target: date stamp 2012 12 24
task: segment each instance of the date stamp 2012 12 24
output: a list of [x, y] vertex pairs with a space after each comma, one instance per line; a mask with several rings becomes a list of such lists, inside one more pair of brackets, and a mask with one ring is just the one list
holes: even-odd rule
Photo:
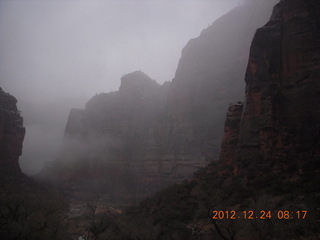
[[259, 219], [263, 220], [272, 219], [282, 219], [286, 220], [291, 219], [306, 219], [308, 211], [304, 210], [295, 211], [283, 210], [272, 211], [270, 210], [252, 211], [254, 210], [242, 211], [237, 211], [233, 210], [229, 211], [215, 210], [213, 211], [212, 212], [212, 219], [218, 220], [221, 219], [234, 219], [232, 220], [241, 219]]

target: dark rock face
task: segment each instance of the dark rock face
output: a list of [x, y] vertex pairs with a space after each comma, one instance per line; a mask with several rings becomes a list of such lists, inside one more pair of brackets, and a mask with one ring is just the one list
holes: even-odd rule
[[[308, 168], [319, 169], [320, 151], [319, 141], [320, 137], [320, 107], [320, 87], [319, 83], [320, 71], [319, 57], [320, 53], [319, 3], [315, 1], [286, 0], [279, 3], [275, 8], [270, 21], [262, 28], [257, 31], [252, 44], [246, 76], [246, 99], [241, 122], [237, 154], [234, 160], [241, 174], [252, 177], [271, 170], [276, 173], [280, 173], [296, 167], [301, 174]], [[222, 161], [227, 161], [225, 157], [221, 155]]]
[[237, 156], [236, 150], [238, 145], [240, 128], [241, 119], [243, 107], [243, 104], [240, 102], [236, 104], [229, 107], [228, 112], [226, 118], [224, 130], [224, 136], [222, 141], [221, 150], [220, 154], [221, 164], [226, 165], [230, 165], [232, 166], [234, 170], [234, 174], [237, 175], [237, 167], [235, 164], [234, 160]]
[[[99, 94], [89, 100], [84, 110], [73, 109], [70, 114], [68, 122], [65, 130], [66, 136], [73, 136], [79, 134], [83, 138], [87, 138], [107, 135], [116, 138], [123, 138], [127, 139], [135, 137], [136, 134], [145, 134], [151, 123], [155, 118], [164, 104], [165, 94], [165, 87], [161, 86], [142, 72], [135, 72], [124, 76], [121, 80], [121, 85], [119, 91], [115, 92]], [[138, 141], [143, 136], [137, 137], [134, 141]]]
[[23, 120], [16, 106], [17, 101], [14, 97], [9, 94], [5, 92], [0, 88], [0, 165], [1, 175], [14, 175], [21, 174], [18, 159], [22, 152], [22, 145], [25, 134], [25, 129], [23, 126]]
[[142, 196], [138, 195], [156, 188], [161, 170], [156, 158], [148, 158], [147, 154], [154, 151], [153, 144], [152, 130], [157, 120], [162, 113], [166, 102], [169, 82], [161, 86], [141, 71], [137, 71], [126, 75], [122, 77], [119, 91], [96, 95], [88, 101], [85, 109], [71, 109], [65, 132], [65, 146], [60, 158], [50, 166], [47, 166], [41, 175], [67, 187], [74, 187], [78, 190], [108, 192], [110, 201], [121, 201], [127, 198], [132, 200]]
[[182, 55], [176, 73], [169, 90], [167, 102], [165, 110], [157, 120], [148, 137], [153, 145], [147, 145], [147, 153], [142, 156], [147, 160], [154, 159], [167, 169], [163, 173], [172, 176], [172, 172], [181, 177], [191, 177], [196, 168], [204, 166], [217, 157], [223, 133], [223, 126], [225, 115], [225, 110], [229, 103], [241, 99], [243, 95], [244, 85], [243, 79], [247, 62], [250, 44], [256, 29], [264, 24], [270, 16], [271, 9], [275, 1], [266, 2], [251, 2], [234, 9], [216, 21], [201, 33], [199, 37], [191, 40], [182, 51]]
[[214, 22], [211, 26], [204, 30], [198, 38], [190, 40], [182, 52], [182, 54], [175, 77], [172, 82], [172, 86], [169, 97], [168, 112], [166, 117], [171, 120], [173, 132], [172, 142], [170, 144], [171, 148], [176, 145], [180, 154], [180, 157], [207, 160], [216, 159], [223, 134], [223, 125], [227, 106], [231, 103], [243, 98], [244, 86], [243, 80], [247, 63], [250, 45], [254, 34], [257, 28], [261, 26], [269, 19], [272, 8], [276, 1], [266, 1], [264, 2], [256, 1], [245, 4], [234, 9]]

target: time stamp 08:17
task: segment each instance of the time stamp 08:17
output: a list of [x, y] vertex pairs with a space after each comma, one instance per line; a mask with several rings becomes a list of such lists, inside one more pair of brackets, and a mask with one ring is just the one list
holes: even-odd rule
[[259, 211], [251, 211], [253, 210], [245, 211], [237, 211], [233, 210], [229, 211], [215, 210], [213, 211], [212, 212], [212, 219], [216, 220], [227, 219], [249, 219], [247, 220], [254, 219], [266, 219], [264, 220], [271, 219], [306, 219], [308, 211], [305, 210], [293, 211], [286, 210], [268, 211], [263, 210]]

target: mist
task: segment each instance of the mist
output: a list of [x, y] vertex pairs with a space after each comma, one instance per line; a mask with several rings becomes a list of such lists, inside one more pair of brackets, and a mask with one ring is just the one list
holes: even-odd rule
[[35, 174], [40, 170], [45, 162], [53, 160], [58, 156], [69, 111], [74, 107], [82, 108], [89, 98], [98, 93], [118, 90], [121, 76], [132, 71], [143, 70], [160, 84], [173, 78], [178, 64], [182, 49], [190, 39], [198, 36], [203, 29], [207, 27], [216, 19], [242, 2], [238, 0], [193, 0], [179, 1], [156, 0], [150, 1], [145, 0], [133, 1], [126, 0], [90, 1], [33, 1], [0, 1], [0, 85], [4, 90], [14, 95], [18, 100], [18, 106], [24, 118], [24, 124], [27, 130], [20, 164], [22, 171], [28, 174]]

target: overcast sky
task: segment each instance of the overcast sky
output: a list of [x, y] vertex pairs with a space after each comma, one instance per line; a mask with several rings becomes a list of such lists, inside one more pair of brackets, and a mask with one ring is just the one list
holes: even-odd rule
[[96, 1], [44, 0], [35, 1], [25, 0], [19, 1], [12, 0], [8, 1], [0, 1], [0, 62], [1, 86], [18, 97], [33, 98], [35, 94], [45, 98], [55, 98], [57, 94], [64, 96], [75, 95], [91, 96], [97, 92], [106, 92], [119, 89], [121, 75], [137, 70], [142, 70], [160, 83], [170, 80], [174, 77], [181, 51], [189, 39], [197, 37], [201, 30], [205, 28], [217, 18], [237, 4], [239, 0], [100, 0]]
[[[21, 106], [27, 130], [22, 159], [22, 169], [29, 173], [33, 172], [32, 161], [44, 162], [49, 159], [48, 152], [41, 154], [36, 152], [48, 148], [54, 152], [62, 136], [70, 107], [83, 107], [86, 100], [97, 93], [118, 90], [121, 76], [136, 70], [141, 70], [160, 83], [173, 80], [182, 49], [190, 39], [198, 36], [203, 29], [207, 27], [216, 19], [240, 3], [240, 0], [61, 0], [12, 0], [0, 1], [0, 86], [6, 91], [12, 93], [20, 102], [28, 102], [28, 112]], [[63, 102], [60, 113], [57, 109], [59, 101]], [[42, 117], [42, 122], [35, 120]], [[49, 144], [49, 137], [54, 140]]]

